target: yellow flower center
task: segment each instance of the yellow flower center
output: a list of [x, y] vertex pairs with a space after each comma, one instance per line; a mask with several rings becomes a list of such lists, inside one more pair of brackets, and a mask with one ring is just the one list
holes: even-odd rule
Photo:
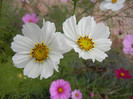
[[33, 22], [33, 20], [29, 20], [29, 22]]
[[63, 92], [63, 89], [62, 88], [58, 88], [58, 92], [61, 93]]
[[112, 0], [112, 3], [116, 3], [118, 1], [116, 0]]
[[47, 59], [48, 57], [49, 48], [46, 47], [48, 46], [44, 46], [46, 45], [42, 42], [40, 45], [39, 43], [35, 44], [35, 47], [31, 49], [32, 51], [30, 53], [32, 58], [33, 57], [34, 57], [36, 62], [40, 62], [40, 63]]
[[120, 73], [120, 74], [122, 77], [126, 75], [124, 73]]
[[74, 95], [77, 97], [80, 95], [76, 94]]
[[79, 35], [79, 39], [77, 41], [79, 45], [84, 51], [89, 50], [90, 50], [95, 47], [94, 44], [95, 42], [92, 41], [92, 37], [90, 40], [89, 35], [85, 35], [84, 37], [80, 36]]

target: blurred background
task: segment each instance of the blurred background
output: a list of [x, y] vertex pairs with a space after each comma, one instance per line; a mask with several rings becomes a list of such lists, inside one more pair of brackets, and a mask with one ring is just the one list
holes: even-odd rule
[[133, 0], [126, 0], [124, 7], [120, 11], [114, 12], [110, 10], [102, 11], [99, 8], [99, 4], [104, 0], [80, 0], [77, 6], [76, 16], [78, 21], [84, 16], [88, 16], [90, 15], [94, 17], [98, 24], [99, 22], [103, 22], [110, 27], [110, 31], [111, 33], [110, 38], [113, 42], [112, 45], [111, 50], [107, 52], [108, 56], [105, 60], [101, 63], [97, 61], [94, 63], [90, 60], [86, 60], [79, 58], [78, 54], [73, 50], [65, 54], [63, 59], [61, 59], [61, 63], [59, 65], [59, 72], [54, 72], [53, 76], [47, 79], [40, 80], [40, 78], [33, 79], [23, 76], [23, 69], [19, 69], [14, 66], [12, 62], [12, 57], [15, 53], [10, 48], [13, 37], [17, 34], [22, 34], [21, 30], [23, 24], [22, 18], [25, 14], [29, 13], [30, 14], [35, 13], [39, 17], [39, 21], [36, 23], [42, 28], [42, 20], [43, 18], [48, 21], [54, 22], [56, 26], [56, 31], [60, 31], [63, 33], [62, 27], [62, 23], [73, 14], [73, 4], [72, 0], [69, 0], [65, 2], [62, 0], [0, 0], [0, 99], [50, 99], [49, 88], [52, 81], [59, 79], [63, 79], [69, 81], [73, 90], [76, 89], [80, 89], [83, 94], [83, 99], [91, 99], [90, 93], [94, 93], [93, 99], [130, 99], [130, 96], [133, 95], [133, 79], [126, 80], [122, 79], [117, 79], [115, 76], [115, 69], [124, 68], [130, 71], [130, 74], [133, 75], [133, 56], [124, 54], [123, 51], [123, 46], [122, 41], [123, 43], [124, 37], [128, 34], [133, 34]]

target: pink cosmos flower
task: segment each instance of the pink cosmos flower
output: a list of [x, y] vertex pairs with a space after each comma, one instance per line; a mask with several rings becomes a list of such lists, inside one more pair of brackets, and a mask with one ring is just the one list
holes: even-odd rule
[[82, 92], [81, 94], [80, 90], [75, 90], [71, 93], [72, 95], [72, 99], [82, 99]]
[[37, 23], [39, 19], [38, 16], [37, 18], [34, 12], [33, 14], [29, 15], [31, 14], [26, 14], [26, 15], [22, 17], [22, 21], [25, 23]]
[[63, 79], [58, 79], [60, 80], [53, 81], [50, 87], [50, 91], [51, 99], [69, 99], [71, 94], [70, 93], [71, 89], [70, 85], [68, 81], [64, 81]]
[[94, 93], [90, 93], [90, 97], [93, 98], [94, 97]]
[[133, 96], [131, 96], [131, 99], [133, 99]]
[[60, 0], [63, 2], [67, 2], [69, 0]]
[[122, 78], [127, 79], [131, 79], [132, 77], [129, 73], [129, 71], [128, 70], [124, 70], [123, 68], [118, 69], [120, 70], [116, 69], [115, 68], [115, 73], [117, 78], [119, 79]]
[[128, 54], [133, 55], [133, 35], [129, 34], [131, 35], [126, 35], [126, 36], [123, 42], [123, 46], [124, 46], [123, 50], [125, 54]]

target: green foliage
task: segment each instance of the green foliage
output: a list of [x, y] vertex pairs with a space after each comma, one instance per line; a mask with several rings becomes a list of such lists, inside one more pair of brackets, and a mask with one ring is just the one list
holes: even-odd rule
[[63, 32], [62, 29], [62, 24], [65, 20], [66, 18], [70, 17], [70, 14], [71, 16], [73, 12], [69, 11], [68, 7], [71, 5], [66, 6], [64, 5], [60, 5], [60, 7], [56, 5], [51, 8], [49, 13], [45, 16], [44, 15], [45, 20], [51, 20], [49, 21], [54, 22], [57, 29], [57, 31], [59, 31]]
[[[16, 8], [13, 9], [12, 6], [14, 5], [8, 5], [13, 3], [11, 2], [14, 0], [3, 0], [2, 5], [0, 20], [0, 63], [6, 62], [8, 57], [13, 55], [13, 53], [10, 47], [12, 40], [13, 42], [13, 38], [16, 34], [20, 34], [20, 31], [22, 22], [20, 21], [21, 19], [20, 15], [21, 17], [22, 15], [21, 16], [21, 10], [16, 10], [18, 9]], [[17, 13], [17, 11], [19, 11], [20, 13]]]
[[[79, 60], [78, 55], [78, 54], [73, 51], [70, 52], [64, 55], [64, 57], [61, 61], [60, 65], [59, 66], [59, 72], [54, 72], [53, 76], [47, 79], [40, 80], [39, 77], [35, 79], [27, 78], [24, 76], [19, 76], [20, 74], [23, 75], [22, 70], [24, 69], [19, 69], [15, 67], [14, 66], [11, 60], [11, 58], [9, 58], [7, 63], [0, 64], [0, 90], [0, 94], [1, 98], [11, 97], [13, 99], [39, 99], [37, 98], [42, 99], [46, 97], [45, 99], [49, 99], [49, 88], [52, 81], [59, 79], [63, 79], [69, 81], [73, 90], [76, 89], [80, 89], [83, 93], [84, 99], [88, 99], [89, 95], [90, 92], [94, 92], [96, 96], [96, 97], [100, 97], [100, 94], [104, 94], [109, 96], [111, 98], [117, 99], [120, 97], [124, 97], [121, 99], [129, 99], [125, 97], [129, 97], [132, 93], [131, 92], [131, 82], [130, 80], [126, 80], [126, 81], [122, 79], [118, 80], [115, 78], [114, 71], [115, 68], [119, 68], [119, 61], [123, 60], [121, 63], [121, 66], [126, 65], [128, 69], [131, 68], [131, 64], [125, 64], [123, 63], [128, 63], [128, 60], [124, 59], [124, 60], [122, 56], [117, 55], [117, 62], [116, 59], [112, 59], [116, 53], [117, 52], [113, 51], [109, 52], [109, 55], [110, 59], [108, 58], [104, 61], [102, 65], [98, 62], [94, 63], [94, 64], [90, 61], [86, 61], [80, 58]], [[103, 70], [102, 72], [87, 69], [91, 68], [96, 66], [100, 68], [98, 69], [107, 68], [108, 72]], [[109, 63], [113, 61], [113, 65]], [[114, 54], [113, 55], [113, 56], [110, 55]]]

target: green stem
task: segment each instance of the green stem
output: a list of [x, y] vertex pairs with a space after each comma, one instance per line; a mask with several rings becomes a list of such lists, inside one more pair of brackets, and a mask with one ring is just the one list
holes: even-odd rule
[[78, 0], [73, 0], [74, 4], [74, 10], [73, 14], [76, 14], [77, 4], [78, 4]]
[[77, 3], [74, 2], [74, 10], [73, 14], [76, 14], [76, 10], [77, 6], [76, 8], [77, 4]]

